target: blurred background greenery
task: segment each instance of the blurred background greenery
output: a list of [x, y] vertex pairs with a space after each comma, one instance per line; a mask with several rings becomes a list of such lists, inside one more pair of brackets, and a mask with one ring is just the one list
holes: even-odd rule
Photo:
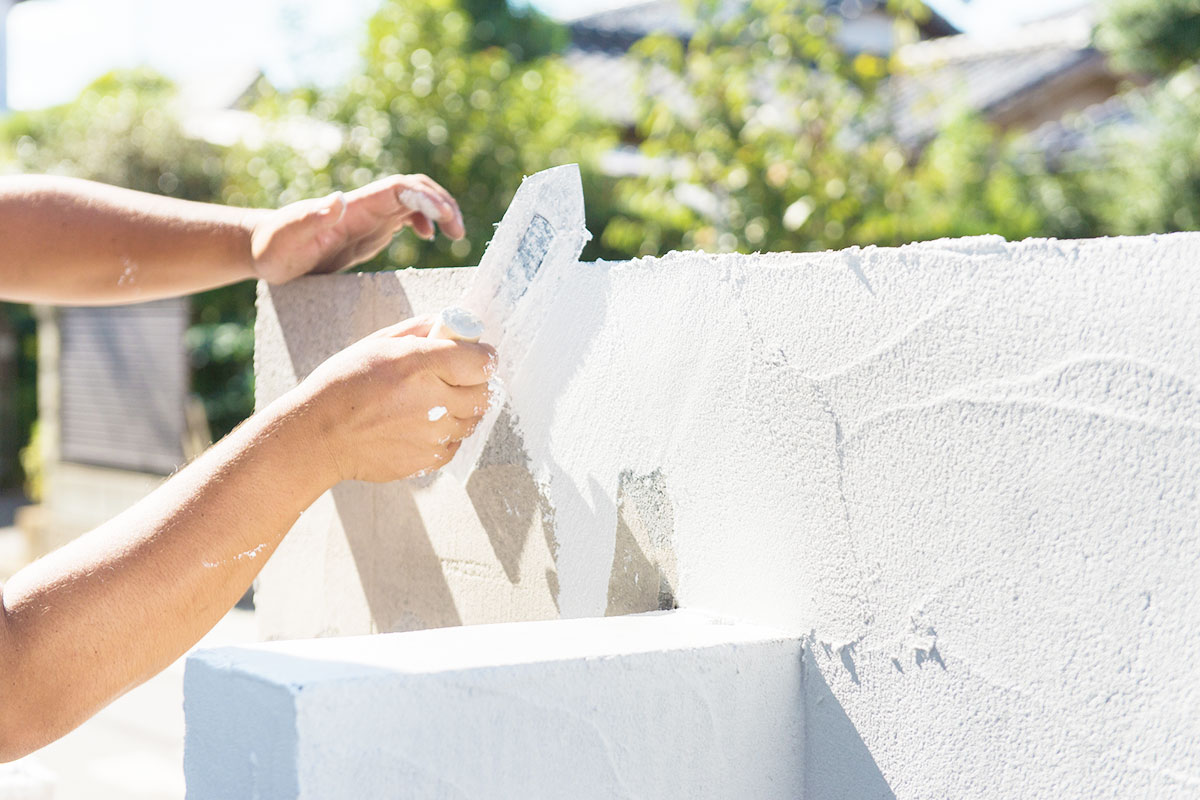
[[[1195, 229], [1200, 223], [1200, 78], [1200, 6], [1193, 0], [1112, 0], [1106, 4], [1093, 41], [1130, 80], [1121, 99], [1125, 123], [1090, 132], [1087, 147], [1057, 151], [1026, 132], [1001, 130], [976, 113], [944, 114], [926, 136], [902, 135], [888, 110], [904, 66], [899, 58], [847, 51], [836, 43], [839, 18], [824, 1], [752, 0], [736, 13], [718, 2], [696, 2], [697, 28], [688, 36], [650, 35], [632, 47], [643, 76], [669, 76], [677, 92], [641, 95], [632, 125], [618, 124], [581, 100], [561, 53], [570, 39], [562, 26], [535, 11], [484, 0], [384, 0], [363, 31], [363, 69], [339, 85], [281, 91], [260, 77], [236, 106], [257, 123], [231, 140], [195, 135], [177, 115], [172, 83], [148, 71], [112, 72], [64, 106], [0, 117], [0, 171], [67, 174], [182, 198], [263, 207], [359, 186], [391, 173], [425, 172], [452, 191], [462, 206], [469, 237], [459, 242], [402, 236], [364, 269], [477, 264], [492, 229], [524, 175], [558, 164], [578, 161], [583, 169], [592, 241], [584, 257], [618, 259], [688, 247], [714, 251], [803, 251], [991, 233], [1014, 239], [1032, 236], [1079, 237]], [[193, 368], [193, 390], [202, 399], [214, 437], [226, 433], [252, 410], [254, 286], [242, 284], [195, 297], [187, 343]], [[0, 324], [16, 332], [18, 391], [12, 399], [19, 438], [27, 440], [35, 415], [34, 325], [26, 307], [3, 304]], [[889, 2], [900, 29], [914, 31], [928, 12], [921, 2]], [[637, 170], [613, 170], [604, 164], [616, 148], [638, 160]]]

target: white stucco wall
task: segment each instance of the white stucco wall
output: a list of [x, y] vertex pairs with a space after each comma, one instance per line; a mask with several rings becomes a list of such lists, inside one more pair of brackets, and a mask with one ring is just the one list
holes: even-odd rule
[[[475, 488], [445, 478], [380, 487], [342, 486], [307, 513], [264, 573], [259, 597], [268, 635], [297, 636], [638, 610], [613, 597], [649, 579], [679, 603], [789, 630], [806, 641], [807, 797], [1196, 796], [1200, 787], [1200, 234], [1130, 239], [1009, 244], [989, 238], [821, 254], [716, 257], [693, 253], [614, 264], [580, 264], [558, 296], [510, 394], [511, 424], [496, 437], [497, 462]], [[407, 306], [423, 312], [452, 299], [463, 273], [313, 278], [265, 295], [260, 315], [260, 389], [269, 400], [331, 352]]]
[[188, 727], [185, 760], [189, 800], [364, 800], [376, 798], [646, 798], [687, 800], [745, 798], [793, 800], [802, 792], [804, 718], [793, 712], [801, 703], [801, 643], [771, 630], [679, 611], [613, 618], [447, 628], [402, 634], [275, 643], [204, 651], [189, 660], [185, 682]]

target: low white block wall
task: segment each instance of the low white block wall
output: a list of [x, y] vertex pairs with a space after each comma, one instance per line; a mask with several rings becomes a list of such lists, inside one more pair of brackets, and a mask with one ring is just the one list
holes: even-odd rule
[[238, 800], [420, 798], [795, 798], [802, 794], [803, 719], [793, 711], [801, 704], [801, 643], [769, 630], [682, 611], [620, 618], [465, 627], [413, 633], [281, 643], [204, 651], [189, 659], [185, 681], [187, 728], [185, 760], [189, 800]]
[[[307, 512], [263, 573], [258, 597], [266, 634], [289, 637], [560, 616], [579, 617], [681, 604], [783, 628], [806, 638], [806, 720], [808, 798], [1110, 796], [1196, 797], [1200, 778], [1200, 234], [1010, 245], [994, 237], [835, 253], [716, 257], [692, 252], [622, 263], [580, 264], [558, 297], [510, 395], [510, 413], [490, 441], [483, 468], [463, 487], [447, 477], [381, 486], [343, 484]], [[454, 298], [469, 271], [324, 277], [303, 281], [263, 294], [258, 342], [259, 385], [264, 401], [285, 390], [330, 352], [406, 313], [432, 310]]]

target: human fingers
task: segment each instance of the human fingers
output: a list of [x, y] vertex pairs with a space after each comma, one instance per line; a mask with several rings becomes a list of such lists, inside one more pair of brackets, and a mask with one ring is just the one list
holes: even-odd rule
[[360, 239], [344, 257], [344, 263], [339, 265], [339, 271], [367, 261], [380, 252], [391, 243], [395, 235], [395, 231], [386, 228], [370, 236]]
[[446, 446], [460, 442], [471, 435], [479, 422], [479, 418], [460, 419], [449, 414], [430, 423], [430, 434], [434, 439], [435, 443], [440, 446]]
[[[460, 208], [453, 196], [443, 187], [434, 180], [423, 174], [408, 176], [413, 179], [414, 189], [418, 186], [422, 189], [424, 194], [433, 199], [441, 209], [441, 214], [437, 216], [435, 221], [439, 223], [444, 233], [454, 239], [461, 239], [465, 234], [465, 228]], [[419, 209], [428, 216], [428, 209]]]
[[463, 420], [477, 420], [486, 412], [490, 399], [490, 389], [487, 383], [473, 386], [447, 386], [440, 399], [441, 404], [438, 408], [445, 412], [431, 412], [431, 416], [451, 416]]
[[435, 233], [435, 229], [433, 223], [423, 214], [418, 213], [412, 215], [409, 219], [409, 223], [416, 234], [423, 239], [427, 240], [433, 240]]
[[425, 339], [416, 341], [406, 340], [405, 348], [422, 350], [429, 370], [446, 384], [453, 386], [474, 386], [486, 383], [495, 372], [496, 362], [495, 350], [490, 345], [443, 339]]
[[411, 224], [418, 233], [429, 239], [433, 233], [433, 223], [439, 223], [447, 235], [457, 239], [465, 234], [461, 213], [457, 204], [449, 192], [427, 176], [420, 174], [396, 175], [375, 181], [350, 193], [347, 200], [356, 208], [361, 208], [378, 217], [399, 220]]
[[406, 336], [426, 337], [435, 321], [435, 315], [426, 314], [412, 317], [377, 330], [370, 336], [377, 337], [385, 337], [398, 338]]

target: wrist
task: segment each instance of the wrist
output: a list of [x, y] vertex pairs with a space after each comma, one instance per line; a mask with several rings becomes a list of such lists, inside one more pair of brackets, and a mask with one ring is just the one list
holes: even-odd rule
[[308, 395], [303, 384], [289, 391], [254, 416], [260, 420], [259, 430], [254, 433], [256, 438], [279, 457], [282, 465], [281, 472], [307, 500], [305, 506], [343, 479], [339, 463], [332, 445], [334, 434], [332, 420], [322, 412], [316, 397]]
[[268, 209], [246, 208], [238, 208], [237, 213], [237, 225], [242, 243], [242, 261], [247, 279], [254, 280], [262, 279], [258, 266], [258, 261], [256, 253], [255, 239], [258, 228], [262, 221], [272, 212]]

